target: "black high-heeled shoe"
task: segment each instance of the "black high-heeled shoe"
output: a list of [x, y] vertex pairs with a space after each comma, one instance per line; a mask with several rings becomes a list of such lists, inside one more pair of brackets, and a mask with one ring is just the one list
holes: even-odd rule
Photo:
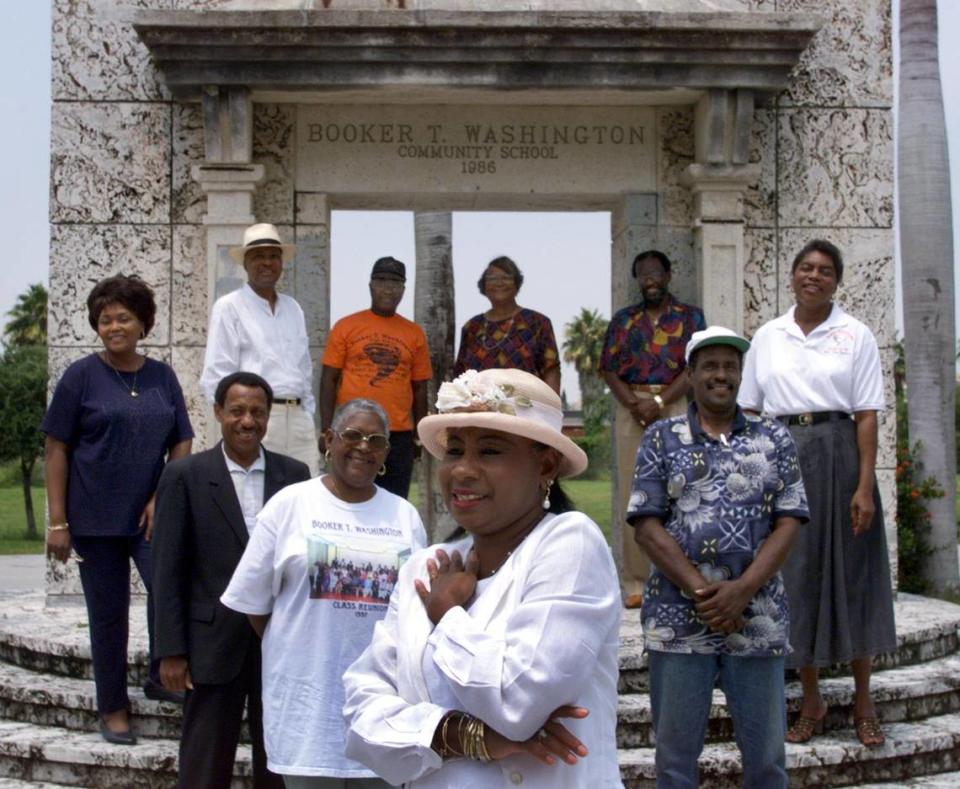
[[137, 739], [133, 732], [129, 729], [124, 732], [117, 732], [110, 729], [104, 719], [100, 716], [99, 721], [99, 727], [101, 735], [106, 742], [118, 745], [136, 745]]

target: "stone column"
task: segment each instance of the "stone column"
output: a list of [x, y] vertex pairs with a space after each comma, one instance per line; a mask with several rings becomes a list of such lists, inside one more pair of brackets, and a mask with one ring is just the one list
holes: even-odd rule
[[[415, 212], [416, 267], [414, 316], [416, 321], [426, 332], [434, 378], [428, 383], [428, 402], [432, 410], [439, 384], [448, 379], [453, 365], [454, 340], [456, 331], [454, 282], [452, 264], [452, 216], [450, 212]], [[437, 485], [435, 461], [424, 451], [419, 466], [418, 478], [420, 489], [420, 512], [431, 541], [440, 541], [456, 526], [443, 502]]]
[[[207, 199], [207, 211], [201, 219], [206, 228], [206, 243], [208, 310], [216, 299], [242, 285], [245, 280], [243, 269], [228, 256], [227, 249], [241, 242], [243, 229], [256, 221], [252, 211], [252, 201], [256, 186], [264, 177], [263, 165], [252, 163], [253, 108], [249, 89], [242, 87], [226, 87], [208, 86], [203, 90], [202, 103], [204, 142], [204, 162], [191, 168], [192, 177], [198, 181]], [[205, 442], [211, 445], [218, 437], [216, 421], [209, 419], [210, 429]]]
[[752, 91], [710, 90], [696, 105], [694, 114], [695, 160], [683, 173], [682, 181], [692, 192], [694, 199], [694, 252], [699, 273], [700, 299], [708, 324], [719, 324], [742, 333], [744, 313], [744, 192], [760, 175], [760, 166], [749, 164], [748, 155], [754, 104]]
[[[653, 194], [625, 194], [611, 215], [612, 254], [611, 259], [611, 315], [620, 309], [640, 300], [639, 288], [631, 273], [633, 258], [642, 251], [657, 247], [657, 196]], [[618, 517], [620, 492], [616, 465], [617, 447], [616, 410], [611, 396], [611, 423], [614, 440], [609, 460], [611, 484], [611, 540], [615, 560], [619, 569], [622, 565], [622, 536], [624, 528], [628, 528]]]
[[319, 381], [322, 367], [320, 362], [330, 329], [330, 300], [331, 224], [329, 200], [327, 194], [306, 193], [296, 195], [296, 235], [297, 253], [292, 269], [286, 276], [293, 288], [287, 291], [297, 300], [304, 312], [313, 368], [313, 390], [318, 399], [318, 410], [315, 421], [319, 422]]

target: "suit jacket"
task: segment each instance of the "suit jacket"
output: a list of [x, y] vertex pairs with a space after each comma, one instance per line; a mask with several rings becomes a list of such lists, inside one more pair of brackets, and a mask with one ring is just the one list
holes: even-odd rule
[[[247, 544], [249, 534], [220, 443], [212, 449], [173, 461], [165, 467], [157, 488], [154, 532], [152, 537], [155, 658], [186, 654], [193, 682], [221, 685], [235, 678], [241, 669], [249, 647], [257, 644], [257, 637], [246, 617], [223, 606], [218, 600], [227, 586]], [[284, 486], [311, 478], [305, 463], [265, 450], [265, 502]]]

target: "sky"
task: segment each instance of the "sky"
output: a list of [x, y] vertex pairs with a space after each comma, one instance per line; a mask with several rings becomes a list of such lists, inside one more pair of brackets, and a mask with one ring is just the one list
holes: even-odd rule
[[[605, 213], [455, 213], [453, 220], [453, 248], [457, 326], [489, 306], [474, 286], [487, 261], [502, 253], [513, 257], [527, 278], [518, 300], [521, 304], [549, 313], [561, 343], [563, 325], [585, 306], [610, 316], [610, 216]], [[4, 96], [4, 121], [0, 128], [0, 150], [6, 150], [6, 177], [0, 184], [0, 208], [5, 219], [6, 260], [0, 278], [0, 320], [4, 320], [17, 297], [32, 282], [48, 282], [49, 224], [50, 44], [50, 2], [36, 1], [16, 4], [16, 23], [0, 26], [0, 96]], [[399, 212], [334, 212], [332, 220], [332, 271], [331, 316], [333, 320], [369, 305], [366, 285], [371, 261], [387, 253], [411, 263], [415, 260], [412, 214]], [[960, 52], [954, 43], [960, 36], [960, 1], [939, 0], [941, 74], [950, 147], [955, 260], [960, 261]], [[563, 370], [563, 385], [572, 403], [579, 399], [574, 370], [568, 364]], [[409, 287], [399, 311], [413, 318], [412, 270]], [[595, 276], [564, 278], [586, 265]]]

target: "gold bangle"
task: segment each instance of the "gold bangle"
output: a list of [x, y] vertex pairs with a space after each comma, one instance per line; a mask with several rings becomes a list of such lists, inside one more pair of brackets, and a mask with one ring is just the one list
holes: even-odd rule
[[69, 524], [66, 522], [59, 524], [54, 524], [52, 523], [47, 526], [47, 532], [64, 531], [69, 530]]

